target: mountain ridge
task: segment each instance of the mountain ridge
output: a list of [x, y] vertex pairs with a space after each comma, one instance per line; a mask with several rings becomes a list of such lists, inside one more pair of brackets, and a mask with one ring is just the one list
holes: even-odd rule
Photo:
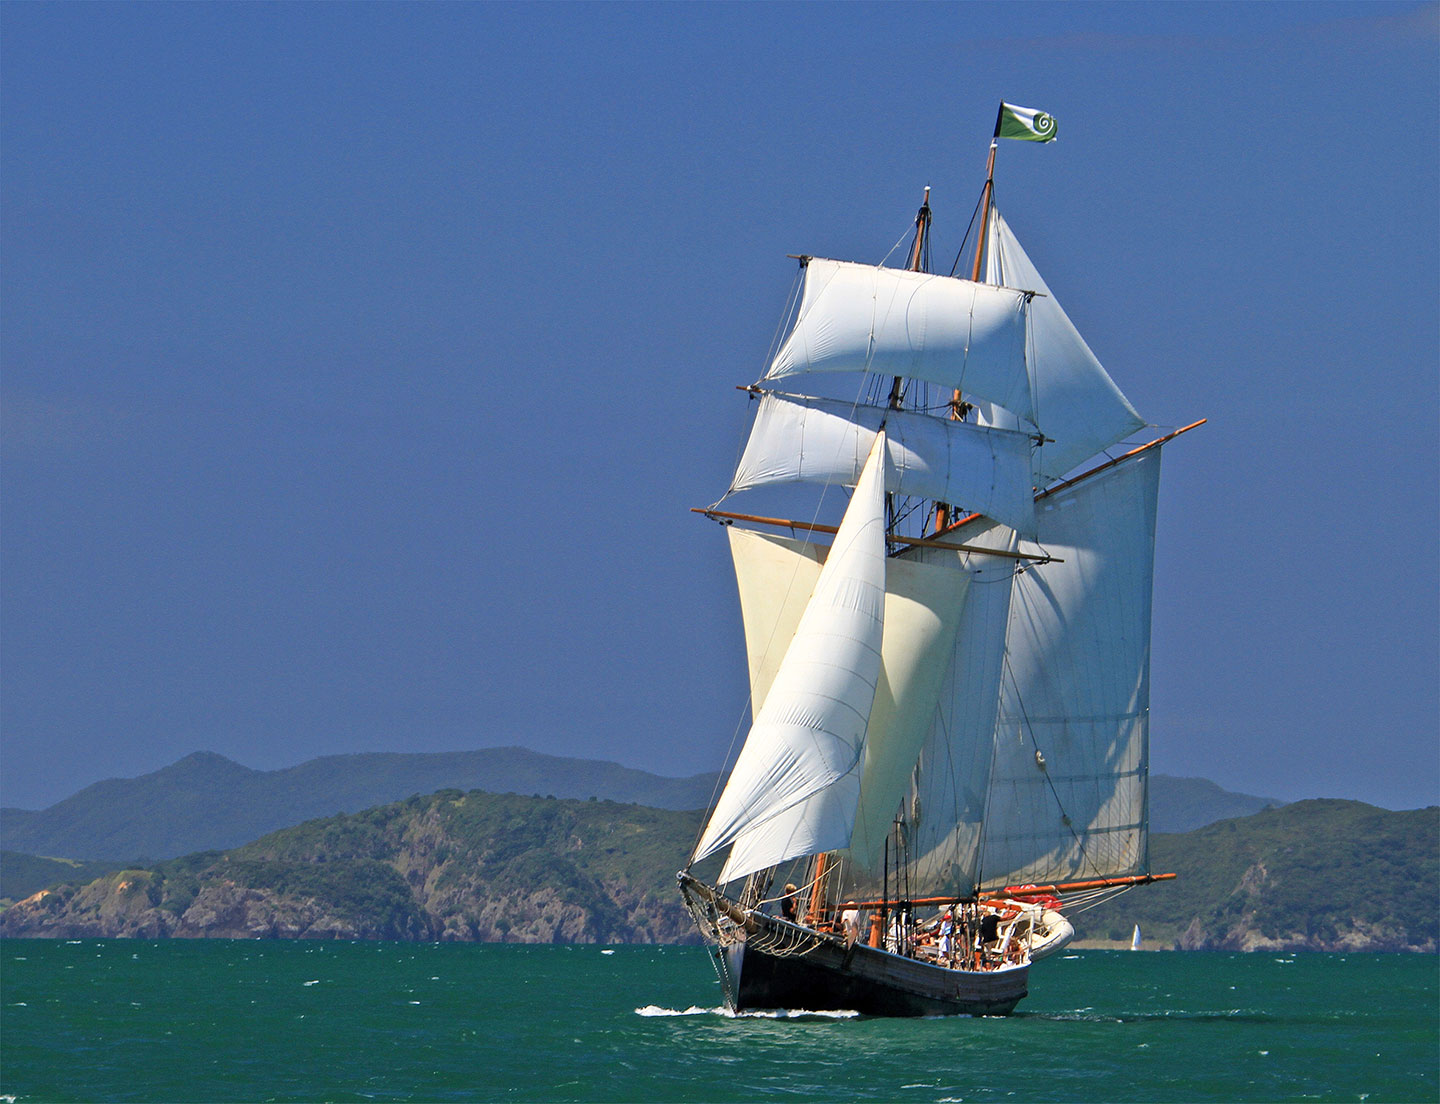
[[579, 798], [598, 797], [668, 809], [699, 808], [708, 803], [716, 781], [713, 773], [673, 779], [606, 761], [551, 756], [516, 746], [447, 753], [362, 753], [321, 757], [272, 771], [253, 770], [214, 752], [197, 751], [159, 770], [130, 779], [108, 779], [93, 784], [41, 811], [0, 809], [0, 847], [13, 852], [91, 860], [165, 859], [196, 851], [236, 848], [268, 833], [326, 815], [348, 813], [447, 788]]
[[[40, 811], [0, 808], [0, 849], [26, 854], [109, 861], [160, 860], [198, 851], [235, 848], [276, 830], [335, 813], [349, 813], [447, 788], [583, 799], [593, 797], [678, 811], [705, 808], [717, 791], [717, 773], [672, 778], [606, 761], [553, 756], [515, 746], [442, 753], [371, 752], [319, 757], [273, 771], [253, 770], [214, 752], [196, 751], [159, 770], [132, 778], [101, 780]], [[1186, 831], [1220, 819], [1251, 814], [1281, 801], [1226, 791], [1209, 780], [1152, 775], [1152, 832]]]
[[[539, 943], [696, 942], [696, 931], [675, 890], [674, 878], [701, 823], [699, 811], [670, 811], [597, 800], [580, 801], [447, 790], [367, 810], [310, 821], [225, 852], [205, 852], [43, 889], [0, 913], [0, 936], [46, 938], [275, 938], [488, 941]], [[1440, 807], [1397, 813], [1356, 802], [1309, 800], [1154, 840], [1151, 869], [1177, 870], [1181, 879], [1143, 888], [1072, 918], [1082, 939], [1128, 934], [1131, 922], [1141, 922], [1149, 940], [1179, 949], [1435, 952], [1437, 940], [1436, 896], [1440, 891]], [[704, 877], [719, 861], [712, 858], [698, 872]]]

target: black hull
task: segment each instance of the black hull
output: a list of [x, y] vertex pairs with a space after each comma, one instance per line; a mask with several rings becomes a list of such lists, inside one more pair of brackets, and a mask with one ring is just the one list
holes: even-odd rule
[[806, 952], [775, 955], [746, 942], [737, 942], [715, 952], [721, 956], [721, 973], [727, 1005], [736, 1012], [781, 1009], [820, 1011], [850, 1010], [875, 1016], [1006, 1015], [1027, 995], [1028, 965], [1012, 966], [992, 971], [957, 971], [894, 955], [859, 943], [847, 948], [838, 941], [823, 939]]

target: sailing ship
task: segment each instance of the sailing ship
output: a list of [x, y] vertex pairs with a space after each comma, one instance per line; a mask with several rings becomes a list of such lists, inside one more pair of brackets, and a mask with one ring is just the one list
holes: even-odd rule
[[[753, 725], [678, 881], [684, 899], [708, 944], [729, 1009], [851, 1010], [871, 1015], [1008, 1014], [1027, 993], [1031, 963], [1062, 948], [1075, 933], [1066, 913], [1160, 877], [1147, 869], [1149, 659], [1154, 537], [1161, 446], [1191, 425], [1135, 448], [1120, 445], [1146, 426], [1080, 336], [993, 202], [995, 155], [999, 137], [1054, 137], [1050, 117], [1003, 104], [990, 150], [969, 277], [930, 272], [930, 188], [925, 189], [905, 268], [802, 256], [798, 306], [760, 381], [745, 388], [757, 406], [753, 425], [727, 494], [701, 512], [726, 527], [737, 577], [748, 659]], [[821, 489], [810, 520], [720, 510], [730, 496], [787, 483]], [[844, 508], [836, 526], [822, 523], [826, 500]]]

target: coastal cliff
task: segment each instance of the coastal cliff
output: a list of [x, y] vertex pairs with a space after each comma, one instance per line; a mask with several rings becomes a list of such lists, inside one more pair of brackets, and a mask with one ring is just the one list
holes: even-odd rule
[[674, 890], [673, 875], [698, 827], [698, 815], [599, 801], [568, 801], [450, 790], [349, 815], [314, 820], [227, 852], [205, 852], [139, 869], [116, 871], [85, 884], [53, 886], [13, 905], [0, 916], [0, 935], [13, 937], [270, 938], [502, 941], [529, 943], [686, 942], [697, 936]]
[[[697, 935], [672, 880], [698, 831], [700, 815], [624, 804], [446, 790], [357, 813], [307, 822], [229, 851], [203, 853], [43, 889], [0, 913], [0, 934], [7, 937], [272, 938], [545, 943], [694, 943]], [[1316, 800], [1298, 803], [1151, 840], [1151, 870], [1178, 873], [1176, 881], [1147, 886], [1072, 917], [1081, 940], [1126, 941], [1138, 922], [1148, 946], [1192, 950], [1436, 951], [1440, 807], [1395, 813], [1356, 802]]]

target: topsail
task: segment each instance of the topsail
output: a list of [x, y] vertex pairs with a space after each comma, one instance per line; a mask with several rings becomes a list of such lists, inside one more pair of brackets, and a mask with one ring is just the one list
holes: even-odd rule
[[1033, 423], [1033, 408], [1025, 358], [1027, 293], [1019, 290], [929, 274], [815, 258], [808, 261], [803, 295], [796, 323], [765, 376], [772, 381], [807, 372], [864, 372], [922, 380], [973, 393]]
[[785, 482], [854, 485], [881, 424], [885, 425], [889, 458], [886, 490], [893, 493], [945, 501], [1005, 522], [1025, 535], [1034, 536], [1032, 439], [1025, 433], [882, 407], [768, 393], [763, 395], [749, 440], [737, 468], [729, 493]]

